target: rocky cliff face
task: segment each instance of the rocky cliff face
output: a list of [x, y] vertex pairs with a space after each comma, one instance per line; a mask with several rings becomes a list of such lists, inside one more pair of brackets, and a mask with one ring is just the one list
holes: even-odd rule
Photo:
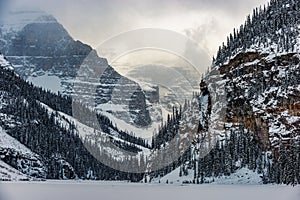
[[[187, 183], [211, 183], [218, 177], [227, 176], [220, 179], [227, 179], [239, 170], [247, 168], [259, 175], [258, 183], [299, 184], [299, 171], [300, 121], [299, 105], [300, 101], [300, 1], [288, 0], [271, 0], [267, 6], [254, 9], [252, 16], [248, 16], [246, 21], [238, 30], [234, 29], [233, 33], [227, 38], [227, 44], [221, 45], [210, 70], [204, 77], [200, 84], [201, 91], [198, 98], [200, 111], [198, 131], [195, 135], [188, 156], [183, 157], [186, 161], [178, 168], [179, 174], [179, 179]], [[249, 176], [248, 172], [241, 177]], [[232, 183], [239, 183], [232, 180]]]
[[300, 115], [298, 106], [300, 99], [300, 92], [299, 55], [295, 53], [285, 53], [275, 56], [271, 54], [249, 53], [243, 53], [233, 59], [226, 65], [221, 66], [219, 70], [223, 71], [224, 77], [227, 81], [226, 88], [228, 100], [228, 105], [226, 115], [226, 122], [231, 123], [243, 124], [247, 129], [251, 130], [262, 143], [264, 149], [269, 150], [274, 147], [276, 148], [280, 145], [286, 145], [290, 143], [292, 139], [295, 139], [300, 133], [299, 129]]
[[254, 9], [252, 17], [248, 17], [245, 24], [228, 37], [227, 45], [222, 45], [219, 50], [211, 71], [204, 79], [209, 85], [214, 84], [214, 77], [217, 73], [220, 78], [215, 84], [224, 84], [224, 89], [226, 93], [226, 108], [224, 120], [225, 126], [242, 126], [252, 134], [253, 134], [264, 150], [273, 150], [277, 149], [281, 146], [289, 146], [293, 142], [298, 140], [300, 132], [299, 126], [300, 122], [299, 112], [300, 92], [300, 27], [300, 22], [299, 1], [283, 0], [275, 0], [267, 7], [258, 9]]
[[[55, 91], [59, 91], [64, 94], [69, 94], [85, 100], [92, 100], [92, 105], [101, 111], [103, 107], [100, 105], [106, 104], [104, 107], [123, 107], [117, 111], [112, 109], [105, 110], [130, 123], [140, 126], [147, 126], [152, 122], [146, 107], [146, 100], [145, 95], [138, 84], [122, 76], [118, 73], [107, 63], [106, 59], [98, 57], [97, 53], [89, 46], [79, 41], [74, 41], [61, 24], [58, 23], [55, 18], [42, 12], [28, 11], [23, 12], [13, 12], [0, 21], [0, 50], [13, 65], [18, 74], [38, 85]], [[76, 79], [77, 75], [82, 77], [85, 75], [79, 73], [84, 62], [86, 68], [98, 74], [93, 75], [94, 79], [87, 77]], [[74, 94], [74, 86], [78, 88]], [[85, 81], [84, 83], [77, 82], [78, 80]], [[92, 89], [91, 93], [86, 92]]]

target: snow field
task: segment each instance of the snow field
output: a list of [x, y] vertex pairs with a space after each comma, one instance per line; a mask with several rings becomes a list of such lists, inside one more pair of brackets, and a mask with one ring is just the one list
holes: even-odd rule
[[43, 199], [48, 200], [62, 200], [66, 199], [73, 200], [80, 200], [84, 199], [91, 200], [117, 200], [121, 199], [140, 200], [155, 200], [166, 199], [179, 200], [191, 198], [195, 199], [216, 200], [234, 200], [239, 199], [246, 200], [261, 199], [284, 200], [298, 200], [300, 193], [300, 186], [295, 187], [278, 185], [188, 185], [154, 184], [127, 183], [125, 182], [111, 182], [59, 181], [48, 181], [44, 182], [4, 182], [0, 183], [0, 200], [39, 200]]

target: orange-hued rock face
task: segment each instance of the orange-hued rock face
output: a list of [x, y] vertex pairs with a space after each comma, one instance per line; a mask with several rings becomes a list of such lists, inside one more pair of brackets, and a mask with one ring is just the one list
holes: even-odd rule
[[[272, 150], [281, 145], [288, 146], [291, 140], [300, 134], [300, 72], [300, 62], [299, 55], [295, 53], [284, 53], [276, 55], [265, 53], [251, 52], [240, 53], [226, 63], [218, 67], [219, 73], [223, 76], [223, 80], [226, 80], [227, 106], [226, 117], [223, 123], [231, 123], [237, 126], [243, 125], [258, 141], [264, 150]], [[216, 74], [214, 69], [210, 75]]]

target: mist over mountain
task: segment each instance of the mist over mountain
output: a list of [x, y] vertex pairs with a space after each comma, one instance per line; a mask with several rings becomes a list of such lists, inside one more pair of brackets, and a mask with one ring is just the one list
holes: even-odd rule
[[[105, 108], [111, 105], [119, 105], [115, 107], [123, 107], [119, 110], [106, 110], [128, 123], [143, 127], [151, 124], [151, 119], [148, 111], [146, 107], [146, 100], [145, 95], [138, 84], [122, 76], [111, 67], [104, 58], [100, 58], [95, 51], [89, 46], [73, 39], [64, 28], [54, 17], [41, 11], [27, 11], [9, 12], [0, 23], [0, 50], [13, 65], [18, 74], [37, 85], [53, 91], [79, 98], [83, 101], [91, 102], [91, 106], [97, 107], [101, 111], [101, 105], [106, 104]], [[81, 66], [93, 72], [89, 74], [81, 74], [83, 69], [80, 72]], [[94, 89], [89, 94], [86, 93], [90, 87]], [[95, 77], [93, 79], [87, 76]]]

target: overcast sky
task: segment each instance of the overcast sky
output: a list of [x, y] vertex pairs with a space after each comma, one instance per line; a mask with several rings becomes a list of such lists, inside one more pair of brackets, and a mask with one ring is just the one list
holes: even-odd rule
[[[202, 66], [208, 65], [211, 61], [212, 56], [215, 55], [219, 45], [226, 40], [227, 35], [242, 24], [248, 14], [252, 13], [253, 8], [266, 4], [269, 0], [146, 0], [46, 0], [0, 0], [0, 3], [6, 1], [11, 6], [19, 9], [26, 8], [26, 9], [37, 8], [45, 11], [52, 15], [64, 26], [74, 39], [79, 40], [90, 45], [96, 49], [99, 45], [117, 35], [124, 32], [141, 28], [157, 28], [171, 30], [184, 35], [193, 40], [205, 50], [208, 58], [201, 57]], [[128, 65], [137, 65], [140, 63], [151, 64], [163, 64], [154, 60], [160, 60], [163, 56], [150, 57], [153, 61], [152, 63], [144, 56], [140, 52], [134, 55], [125, 56], [118, 61], [122, 61], [120, 65], [124, 66], [126, 61]], [[117, 60], [112, 63], [109, 59], [110, 64], [114, 64], [115, 67], [119, 67]], [[102, 56], [107, 57], [107, 55], [103, 55], [97, 51]], [[130, 63], [134, 60], [138, 62]], [[3, 5], [0, 5], [3, 9]]]
[[95, 47], [110, 37], [129, 30], [148, 27], [153, 28], [162, 28], [171, 30], [186, 34], [188, 32], [190, 37], [207, 46], [207, 47], [213, 55], [221, 42], [225, 40], [228, 33], [232, 31], [234, 27], [238, 27], [244, 20], [247, 14], [252, 13], [252, 9], [257, 6], [265, 4], [269, 0], [49, 0], [10, 0], [7, 2], [13, 2], [21, 7], [25, 6], [29, 7], [33, 6], [45, 10], [56, 17], [64, 26], [75, 39], [78, 39]]

